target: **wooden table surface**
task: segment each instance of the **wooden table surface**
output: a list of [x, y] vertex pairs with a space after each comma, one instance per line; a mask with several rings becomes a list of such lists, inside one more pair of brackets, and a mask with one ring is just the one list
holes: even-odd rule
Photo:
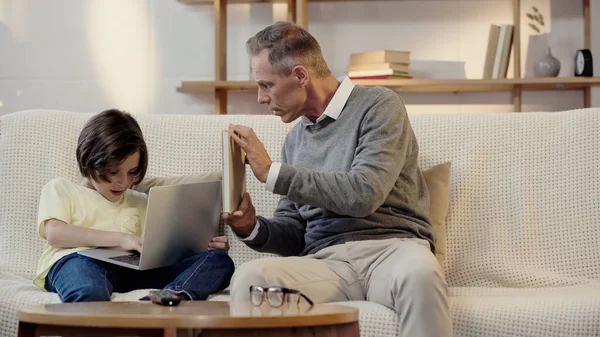
[[[21, 308], [18, 313], [20, 328], [29, 329], [40, 326], [65, 327], [77, 327], [123, 329], [155, 329], [178, 328], [209, 329], [253, 329], [328, 326], [341, 326], [352, 327], [352, 330], [358, 330], [358, 310], [349, 306], [329, 304], [316, 304], [311, 307], [307, 304], [285, 304], [280, 308], [274, 308], [265, 303], [258, 308], [247, 302], [190, 301], [174, 307], [162, 306], [148, 302], [98, 302], [53, 304], [39, 305]], [[58, 332], [54, 328], [48, 331]]]

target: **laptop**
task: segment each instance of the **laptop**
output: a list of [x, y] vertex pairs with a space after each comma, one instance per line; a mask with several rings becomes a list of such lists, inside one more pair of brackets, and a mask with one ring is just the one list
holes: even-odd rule
[[83, 250], [77, 253], [85, 256], [132, 269], [143, 270], [171, 266], [186, 258], [207, 250], [209, 242], [218, 232], [222, 208], [222, 181], [211, 181], [207, 182], [162, 186], [155, 186], [149, 189], [147, 210], [142, 238], [142, 249], [141, 253], [123, 250], [115, 247], [107, 248], [102, 247]]

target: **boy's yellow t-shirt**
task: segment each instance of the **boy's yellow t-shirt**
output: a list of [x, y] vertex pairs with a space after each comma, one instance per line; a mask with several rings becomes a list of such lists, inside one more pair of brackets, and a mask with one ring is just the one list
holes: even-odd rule
[[[141, 236], [143, 232], [143, 225], [145, 221], [147, 202], [147, 195], [130, 189], [125, 192], [120, 200], [116, 202], [112, 202], [103, 197], [99, 192], [72, 182], [64, 178], [55, 178], [43, 187], [40, 198], [37, 224], [39, 235], [46, 240], [45, 227], [46, 220], [55, 219], [71, 224], [100, 230], [131, 233]], [[58, 260], [67, 255], [90, 247], [64, 248], [52, 247], [46, 243], [43, 253], [38, 263], [37, 276], [33, 281], [36, 285], [45, 290], [45, 279], [50, 269]]]

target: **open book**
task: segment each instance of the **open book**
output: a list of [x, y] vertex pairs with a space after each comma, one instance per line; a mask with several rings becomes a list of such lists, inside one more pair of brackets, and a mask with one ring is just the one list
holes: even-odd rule
[[245, 152], [238, 146], [230, 135], [228, 130], [223, 130], [222, 134], [223, 166], [223, 176], [222, 180], [223, 184], [222, 188], [223, 202], [223, 212], [233, 213], [238, 207], [246, 190], [245, 157]]

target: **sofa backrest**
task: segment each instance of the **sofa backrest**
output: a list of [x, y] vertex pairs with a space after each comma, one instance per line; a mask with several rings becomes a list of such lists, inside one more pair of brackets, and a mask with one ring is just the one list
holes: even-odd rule
[[411, 121], [420, 144], [420, 164], [425, 168], [439, 162], [452, 161], [450, 206], [447, 219], [446, 275], [450, 286], [483, 287], [543, 287], [566, 286], [600, 281], [600, 177], [599, 173], [600, 161], [600, 109], [583, 109], [559, 112], [499, 113], [436, 115], [411, 115]]
[[[579, 284], [600, 279], [600, 244], [600, 180], [598, 176], [600, 153], [597, 132], [600, 122], [600, 110], [589, 109], [552, 113], [528, 113], [409, 115], [419, 142], [421, 167], [425, 169], [444, 161], [452, 161], [450, 208], [447, 219], [446, 277], [451, 286], [475, 286], [537, 287]], [[59, 175], [77, 181], [79, 177], [74, 154], [79, 132], [91, 114], [43, 110], [31, 110], [0, 117], [0, 269], [33, 279], [43, 242], [37, 235], [35, 225], [40, 190], [46, 182]], [[251, 126], [260, 137], [274, 161], [279, 161], [282, 141], [292, 125], [283, 123], [275, 116], [218, 115], [137, 115], [149, 148], [149, 177], [193, 174], [221, 169], [220, 131], [230, 122]], [[279, 198], [266, 191], [248, 170], [248, 190], [259, 214], [270, 216]], [[231, 238], [231, 255], [238, 266], [247, 260], [270, 255], [253, 252], [226, 231]]]
[[[36, 233], [37, 208], [41, 189], [45, 183], [57, 176], [65, 177], [73, 181], [80, 179], [75, 156], [77, 138], [84, 124], [94, 114], [48, 110], [31, 110], [0, 116], [0, 269], [32, 279], [45, 242]], [[136, 115], [145, 137], [149, 154], [149, 166], [146, 177], [165, 177], [179, 175], [188, 175], [221, 170], [221, 132], [230, 122], [251, 126], [261, 137], [273, 160], [279, 160], [281, 142], [291, 125], [282, 123], [274, 116], [252, 116], [230, 115], [225, 116], [155, 115]], [[266, 191], [260, 182], [253, 177], [249, 168], [247, 174], [247, 187], [259, 214], [272, 214], [279, 197]], [[255, 252], [233, 237], [230, 229], [225, 229], [231, 240], [231, 255], [237, 265], [252, 258], [271, 255]]]

